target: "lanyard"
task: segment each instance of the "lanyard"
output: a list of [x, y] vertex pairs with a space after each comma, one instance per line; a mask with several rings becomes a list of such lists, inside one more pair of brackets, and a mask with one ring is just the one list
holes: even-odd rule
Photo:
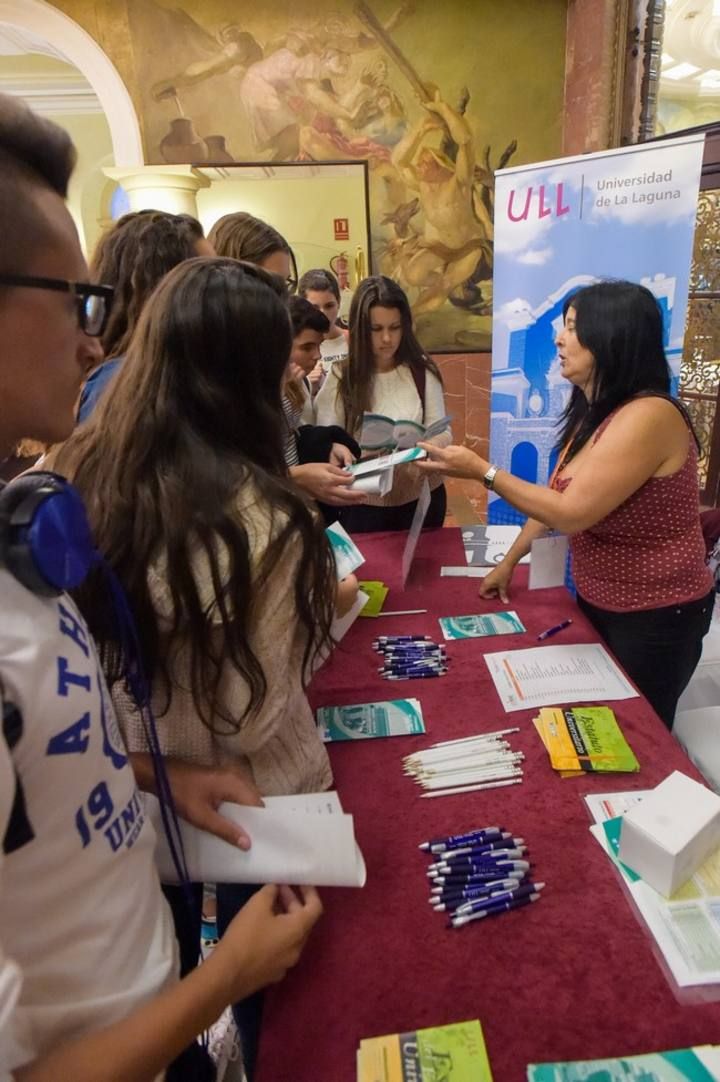
[[553, 489], [556, 478], [559, 473], [563, 468], [568, 458], [576, 433], [574, 432], [564, 446], [557, 462], [548, 481], [548, 488]]

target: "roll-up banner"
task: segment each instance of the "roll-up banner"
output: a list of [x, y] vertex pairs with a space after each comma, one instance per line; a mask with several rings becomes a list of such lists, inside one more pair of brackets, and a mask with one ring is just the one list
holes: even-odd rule
[[[528, 481], [546, 483], [556, 460], [556, 423], [567, 402], [572, 387], [562, 378], [554, 339], [562, 326], [564, 301], [579, 288], [602, 279], [625, 279], [646, 285], [656, 296], [664, 313], [665, 347], [677, 389], [683, 341], [695, 218], [704, 142], [702, 134], [503, 170], [496, 173], [490, 461]], [[489, 523], [518, 523], [525, 517], [491, 492], [488, 513]]]

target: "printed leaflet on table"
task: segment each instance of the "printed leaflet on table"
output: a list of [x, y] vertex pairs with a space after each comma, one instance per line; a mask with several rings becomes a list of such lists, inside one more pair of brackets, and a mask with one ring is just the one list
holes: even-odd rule
[[605, 700], [616, 700], [634, 697], [638, 694], [602, 645], [593, 643], [564, 646], [545, 646], [513, 651], [507, 651], [485, 654], [485, 660], [504, 708], [508, 712], [564, 703]]
[[605, 1082], [627, 1082], [632, 1079], [645, 1082], [712, 1082], [720, 1077], [720, 1047], [707, 1045], [690, 1049], [642, 1054], [610, 1059], [529, 1065], [527, 1071], [528, 1082], [586, 1082], [590, 1079]]
[[[619, 842], [622, 818], [614, 817], [592, 825], [589, 830], [616, 866], [639, 912], [649, 929], [678, 987], [683, 988], [720, 983], [720, 849], [711, 855], [698, 869], [692, 878], [670, 898], [663, 897], [618, 860]], [[595, 817], [602, 814], [603, 801], [612, 806], [617, 805], [622, 794], [600, 794], [593, 797], [597, 803], [589, 805]], [[629, 803], [645, 796], [648, 790], [624, 794]]]
[[549, 755], [552, 768], [567, 774], [580, 774], [586, 772], [635, 772], [639, 770], [638, 761], [626, 741], [612, 710], [607, 707], [575, 706], [567, 709], [557, 708], [541, 708], [539, 717], [533, 720]]
[[325, 531], [327, 537], [330, 543], [336, 563], [337, 575], [339, 581], [344, 579], [364, 563], [365, 559], [349, 535], [340, 523], [336, 522], [328, 526]]
[[323, 707], [318, 709], [316, 713], [317, 722], [324, 742], [331, 742], [401, 735], [424, 733], [425, 729], [421, 705], [416, 698], [334, 707]]
[[438, 618], [445, 640], [454, 640], [526, 632], [526, 629], [515, 611], [506, 612]]
[[480, 1022], [469, 1021], [444, 1026], [362, 1040], [357, 1053], [357, 1082], [454, 1082], [493, 1082]]

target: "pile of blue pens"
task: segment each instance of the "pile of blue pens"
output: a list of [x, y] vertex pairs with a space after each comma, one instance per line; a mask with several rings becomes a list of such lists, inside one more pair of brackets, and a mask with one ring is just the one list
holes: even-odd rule
[[383, 656], [383, 665], [377, 670], [385, 679], [394, 680], [429, 678], [444, 676], [449, 664], [445, 645], [434, 642], [431, 636], [421, 635], [378, 636], [373, 643], [373, 648]]
[[430, 903], [437, 912], [448, 913], [449, 927], [458, 928], [468, 923], [524, 906], [539, 900], [544, 883], [529, 879], [530, 864], [526, 858], [527, 848], [523, 839], [500, 827], [493, 826], [475, 829], [461, 834], [424, 842], [418, 847], [434, 858], [427, 872], [431, 885]]

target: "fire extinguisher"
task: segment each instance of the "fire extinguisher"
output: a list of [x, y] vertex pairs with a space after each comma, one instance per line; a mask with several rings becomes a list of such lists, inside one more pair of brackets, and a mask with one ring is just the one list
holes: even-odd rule
[[330, 266], [337, 278], [340, 289], [344, 290], [349, 288], [349, 266], [347, 252], [341, 252], [330, 259]]

